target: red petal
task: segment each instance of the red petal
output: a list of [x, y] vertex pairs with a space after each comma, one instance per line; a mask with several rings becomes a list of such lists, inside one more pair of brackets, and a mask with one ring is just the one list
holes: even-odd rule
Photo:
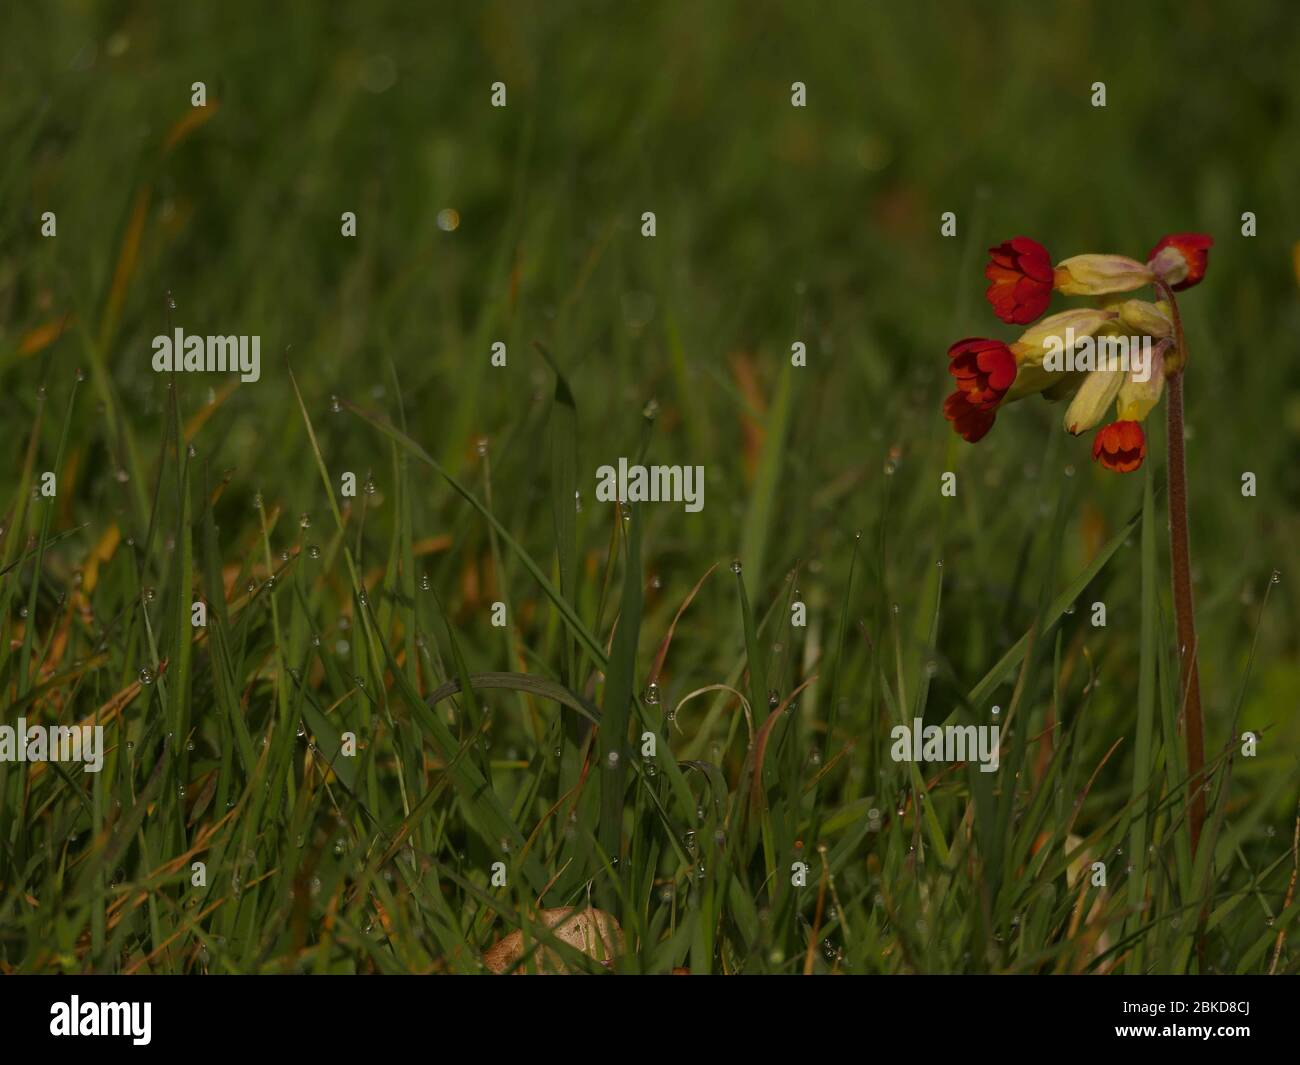
[[1193, 233], [1180, 233], [1164, 236], [1152, 250], [1148, 257], [1148, 262], [1166, 247], [1174, 247], [1182, 254], [1187, 263], [1188, 269], [1187, 277], [1180, 282], [1171, 286], [1174, 291], [1181, 291], [1193, 286], [1202, 280], [1208, 267], [1208, 250], [1213, 244], [1213, 239], [1209, 234]]
[[1116, 472], [1131, 472], [1139, 468], [1146, 455], [1144, 434], [1139, 423], [1135, 421], [1118, 421], [1102, 427], [1095, 436], [1092, 448], [1093, 459], [1106, 468]]

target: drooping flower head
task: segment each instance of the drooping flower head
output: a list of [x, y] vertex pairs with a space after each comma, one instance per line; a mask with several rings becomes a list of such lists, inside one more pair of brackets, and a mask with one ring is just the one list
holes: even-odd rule
[[[1100, 427], [1093, 441], [1093, 458], [1107, 469], [1125, 473], [1139, 468], [1147, 453], [1142, 423], [1159, 401], [1166, 376], [1180, 371], [1182, 363], [1167, 303], [1110, 299], [1101, 306], [1059, 312], [1029, 327], [1013, 344], [986, 338], [967, 338], [950, 346], [948, 369], [958, 388], [944, 400], [944, 416], [963, 439], [973, 443], [989, 433], [1001, 405], [1037, 393], [1052, 401], [1069, 399], [1063, 425], [1068, 433], [1079, 434], [1096, 428], [1114, 403], [1115, 420]], [[1053, 266], [1045, 247], [1028, 237], [1018, 237], [991, 248], [985, 275], [990, 283], [985, 295], [999, 318], [1008, 323], [1031, 325], [1047, 310], [1053, 290], [1066, 295], [1108, 296], [1162, 283], [1177, 291], [1192, 287], [1204, 277], [1212, 237], [1190, 233], [1166, 236], [1154, 248], [1145, 263], [1117, 254], [1088, 254], [1071, 257]]]

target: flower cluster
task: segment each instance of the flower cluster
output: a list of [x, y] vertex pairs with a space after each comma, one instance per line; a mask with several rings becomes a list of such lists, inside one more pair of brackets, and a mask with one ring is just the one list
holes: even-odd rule
[[[958, 386], [944, 401], [944, 416], [963, 439], [974, 443], [990, 431], [1000, 405], [1038, 392], [1053, 401], [1069, 399], [1064, 419], [1065, 430], [1075, 435], [1096, 428], [1113, 402], [1117, 417], [1097, 432], [1092, 447], [1093, 458], [1107, 468], [1121, 473], [1138, 469], [1146, 454], [1142, 423], [1161, 398], [1165, 377], [1181, 367], [1174, 321], [1176, 313], [1168, 302], [1116, 298], [1150, 284], [1178, 292], [1197, 284], [1206, 273], [1210, 236], [1189, 233], [1166, 236], [1152, 249], [1145, 263], [1116, 254], [1080, 254], [1054, 265], [1045, 247], [1028, 237], [1016, 237], [989, 250], [987, 299], [1001, 321], [1030, 327], [1012, 344], [985, 338], [965, 338], [949, 347], [949, 371]], [[1100, 306], [1066, 311], [1043, 318], [1054, 292], [1104, 298]], [[1141, 341], [1141, 350], [1130, 352], [1130, 341]]]

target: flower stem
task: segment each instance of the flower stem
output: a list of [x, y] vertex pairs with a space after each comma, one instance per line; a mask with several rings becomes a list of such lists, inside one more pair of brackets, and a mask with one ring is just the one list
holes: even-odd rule
[[1180, 694], [1184, 720], [1189, 786], [1188, 817], [1193, 855], [1196, 851], [1205, 819], [1204, 732], [1197, 661], [1198, 653], [1191, 580], [1184, 427], [1183, 373], [1187, 356], [1181, 320], [1172, 290], [1161, 280], [1155, 285], [1171, 310], [1177, 355], [1176, 369], [1167, 380], [1167, 465], [1172, 581], [1179, 653]]

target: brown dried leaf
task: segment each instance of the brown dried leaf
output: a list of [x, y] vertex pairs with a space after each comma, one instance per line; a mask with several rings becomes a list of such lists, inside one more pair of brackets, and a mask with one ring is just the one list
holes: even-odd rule
[[[556, 938], [607, 966], [623, 951], [624, 941], [620, 926], [612, 914], [590, 907], [582, 911], [570, 906], [542, 910], [532, 919], [549, 929]], [[521, 961], [524, 952], [522, 931], [515, 930], [501, 939], [485, 952], [482, 960], [492, 972], [499, 974], [512, 970], [515, 975], [529, 974], [528, 966]], [[568, 973], [569, 969], [555, 950], [535, 944], [533, 948], [533, 967], [535, 972], [554, 974]]]

